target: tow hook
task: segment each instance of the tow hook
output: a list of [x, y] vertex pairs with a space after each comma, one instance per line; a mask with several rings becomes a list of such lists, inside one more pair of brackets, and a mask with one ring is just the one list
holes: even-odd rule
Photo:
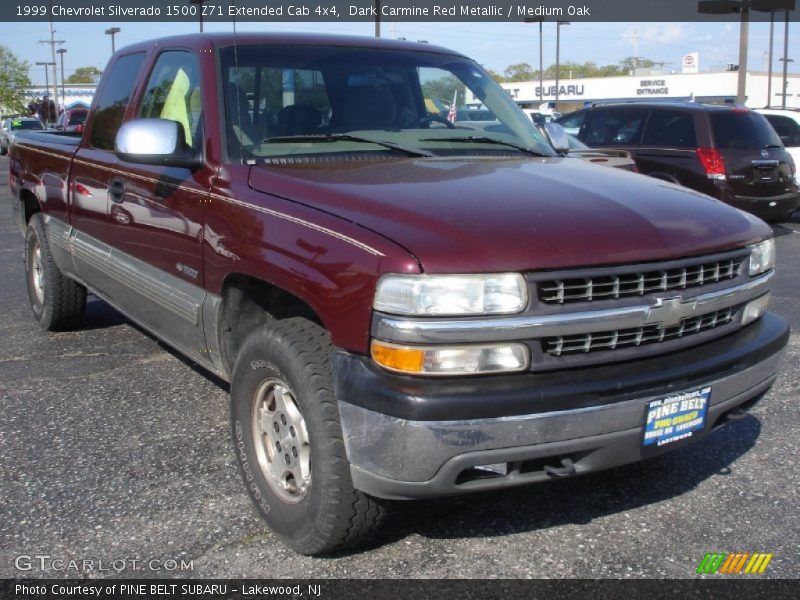
[[568, 457], [561, 460], [562, 467], [556, 467], [547, 465], [543, 468], [545, 472], [552, 477], [561, 478], [573, 476], [576, 472], [572, 459]]

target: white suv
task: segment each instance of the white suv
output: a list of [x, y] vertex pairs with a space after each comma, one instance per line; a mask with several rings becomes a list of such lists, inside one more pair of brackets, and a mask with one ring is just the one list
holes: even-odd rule
[[792, 157], [795, 163], [795, 180], [800, 181], [797, 169], [800, 169], [800, 109], [768, 109], [757, 109], [757, 112], [762, 113], [775, 130], [785, 147]]

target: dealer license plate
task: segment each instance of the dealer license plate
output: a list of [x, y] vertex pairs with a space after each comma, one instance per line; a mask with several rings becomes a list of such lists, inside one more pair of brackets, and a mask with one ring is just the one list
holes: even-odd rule
[[711, 386], [699, 389], [675, 394], [648, 402], [645, 418], [643, 445], [649, 448], [660, 448], [692, 437], [705, 428], [707, 412], [711, 393]]

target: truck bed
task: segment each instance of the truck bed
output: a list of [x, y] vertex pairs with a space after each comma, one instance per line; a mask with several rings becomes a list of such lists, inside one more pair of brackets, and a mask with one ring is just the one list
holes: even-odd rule
[[40, 131], [29, 131], [27, 132], [20, 132], [16, 134], [16, 143], [24, 143], [29, 142], [47, 144], [51, 144], [63, 145], [72, 147], [76, 147], [80, 144], [82, 133], [74, 132]]

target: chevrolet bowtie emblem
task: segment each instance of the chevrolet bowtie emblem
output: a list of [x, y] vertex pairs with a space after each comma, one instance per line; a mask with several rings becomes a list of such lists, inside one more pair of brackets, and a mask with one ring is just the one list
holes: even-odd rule
[[650, 307], [645, 323], [648, 325], [658, 324], [665, 328], [679, 325], [682, 320], [688, 318], [695, 316], [697, 308], [697, 304], [696, 300], [691, 300], [683, 301], [681, 296], [669, 298], [661, 298], [657, 299], [656, 304]]

